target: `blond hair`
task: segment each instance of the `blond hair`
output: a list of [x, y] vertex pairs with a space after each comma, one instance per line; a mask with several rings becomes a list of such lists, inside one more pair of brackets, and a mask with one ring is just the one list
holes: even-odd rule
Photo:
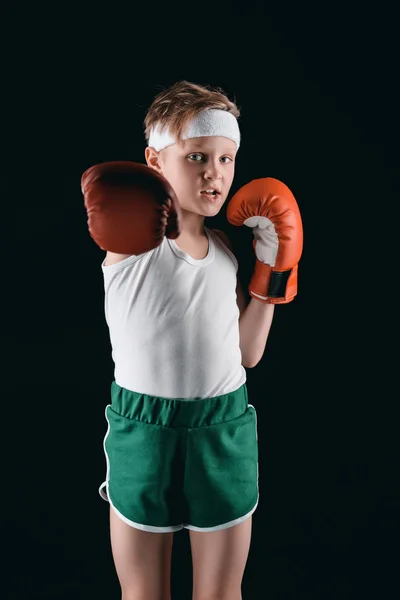
[[182, 80], [163, 90], [156, 96], [147, 111], [144, 121], [144, 127], [146, 143], [148, 144], [151, 129], [157, 124], [162, 127], [166, 127], [175, 140], [179, 141], [186, 127], [193, 118], [205, 109], [219, 109], [227, 111], [237, 118], [240, 116], [240, 111], [235, 101], [231, 101], [221, 88], [208, 85], [201, 85]]

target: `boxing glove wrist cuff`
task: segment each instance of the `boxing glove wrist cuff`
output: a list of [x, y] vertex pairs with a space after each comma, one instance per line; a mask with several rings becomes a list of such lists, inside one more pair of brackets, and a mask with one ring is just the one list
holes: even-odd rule
[[292, 269], [285, 271], [276, 271], [269, 265], [263, 263], [256, 258], [255, 270], [249, 285], [249, 292], [252, 297], [264, 303], [269, 303], [278, 304], [287, 303], [293, 300], [297, 293], [297, 274], [298, 268], [296, 264]]

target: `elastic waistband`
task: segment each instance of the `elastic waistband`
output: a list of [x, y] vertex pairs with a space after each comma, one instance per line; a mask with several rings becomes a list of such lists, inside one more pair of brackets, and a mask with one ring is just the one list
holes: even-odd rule
[[157, 425], [174, 428], [181, 427], [190, 428], [207, 426], [228, 421], [239, 417], [246, 412], [248, 405], [248, 397], [246, 383], [236, 390], [227, 394], [211, 398], [191, 400], [176, 399], [156, 397], [121, 388], [114, 380], [111, 385], [111, 408], [117, 413], [127, 418]]

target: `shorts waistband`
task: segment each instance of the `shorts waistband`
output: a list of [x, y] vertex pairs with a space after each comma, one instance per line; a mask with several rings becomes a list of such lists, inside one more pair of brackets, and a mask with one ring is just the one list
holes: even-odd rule
[[126, 418], [162, 426], [176, 428], [180, 427], [191, 428], [208, 426], [228, 421], [239, 417], [246, 412], [248, 405], [248, 396], [246, 382], [233, 392], [211, 398], [190, 400], [156, 397], [136, 392], [120, 387], [114, 380], [111, 385], [111, 409]]

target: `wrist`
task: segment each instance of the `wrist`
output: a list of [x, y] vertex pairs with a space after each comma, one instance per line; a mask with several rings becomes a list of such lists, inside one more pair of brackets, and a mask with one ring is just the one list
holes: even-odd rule
[[296, 264], [292, 269], [281, 271], [275, 271], [271, 266], [256, 259], [254, 271], [248, 289], [250, 296], [261, 302], [268, 304], [284, 304], [292, 301], [297, 293], [297, 274], [298, 268]]

